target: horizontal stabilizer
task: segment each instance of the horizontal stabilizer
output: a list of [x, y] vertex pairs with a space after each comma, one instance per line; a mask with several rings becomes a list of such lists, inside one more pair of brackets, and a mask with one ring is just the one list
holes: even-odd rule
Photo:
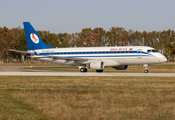
[[11, 51], [18, 52], [25, 55], [28, 54], [34, 55], [34, 52], [26, 51], [22, 51], [18, 50], [8, 49], [8, 51]]

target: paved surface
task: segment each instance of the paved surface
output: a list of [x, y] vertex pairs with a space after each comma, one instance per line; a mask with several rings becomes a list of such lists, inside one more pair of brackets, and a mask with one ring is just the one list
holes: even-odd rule
[[164, 77], [175, 77], [175, 73], [104, 73], [106, 72], [102, 73], [90, 72], [85, 73], [75, 72], [35, 72], [29, 71], [31, 72], [0, 72], [0, 75], [3, 75], [7, 76], [11, 75], [24, 76], [157, 76], [161, 77], [159, 76]]
[[[25, 69], [22, 68], [26, 67], [31, 67], [29, 66], [0, 66], [0, 72], [37, 72], [35, 71], [40, 72], [45, 71], [47, 70], [37, 70]], [[38, 67], [43, 67], [41, 66], [35, 66]], [[32, 67], [33, 67], [33, 66], [32, 65]], [[49, 67], [49, 66], [48, 65], [48, 67]], [[52, 65], [52, 67], [53, 67], [53, 66]]]
[[9, 76], [9, 75], [26, 76], [153, 76], [170, 77], [175, 77], [175, 73], [113, 73], [105, 72], [101, 73], [91, 72], [82, 73], [78, 72], [69, 72], [57, 71], [57, 72], [42, 70], [34, 70], [26, 69], [22, 69], [20, 68], [27, 67], [29, 66], [0, 66], [0, 75], [4, 75]]

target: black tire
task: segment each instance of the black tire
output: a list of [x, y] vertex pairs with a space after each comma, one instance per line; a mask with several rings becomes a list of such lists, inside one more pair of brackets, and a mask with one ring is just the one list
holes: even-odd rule
[[80, 68], [80, 72], [84, 72], [84, 68]]
[[103, 68], [102, 70], [96, 70], [96, 72], [101, 73], [103, 72]]
[[84, 72], [87, 72], [87, 68], [84, 68]]
[[148, 70], [144, 70], [144, 73], [148, 73]]
[[82, 68], [81, 67], [80, 72], [87, 72], [87, 68]]

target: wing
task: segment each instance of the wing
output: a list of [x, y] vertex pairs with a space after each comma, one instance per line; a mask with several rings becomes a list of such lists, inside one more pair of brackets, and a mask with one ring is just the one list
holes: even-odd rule
[[79, 65], [88, 63], [90, 59], [88, 59], [77, 57], [67, 57], [53, 56], [48, 56], [46, 57], [53, 58], [53, 62], [55, 60], [63, 59], [61, 60], [66, 60], [65, 63], [71, 62], [75, 62], [73, 63]]
[[87, 59], [78, 57], [68, 57], [54, 56], [48, 55], [47, 57], [55, 59], [59, 59], [68, 60], [79, 60], [86, 61], [91, 59]]

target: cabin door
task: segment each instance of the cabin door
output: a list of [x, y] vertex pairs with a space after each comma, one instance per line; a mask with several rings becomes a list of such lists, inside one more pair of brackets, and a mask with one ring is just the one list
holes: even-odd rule
[[142, 49], [138, 49], [137, 52], [137, 58], [140, 59], [142, 58]]

